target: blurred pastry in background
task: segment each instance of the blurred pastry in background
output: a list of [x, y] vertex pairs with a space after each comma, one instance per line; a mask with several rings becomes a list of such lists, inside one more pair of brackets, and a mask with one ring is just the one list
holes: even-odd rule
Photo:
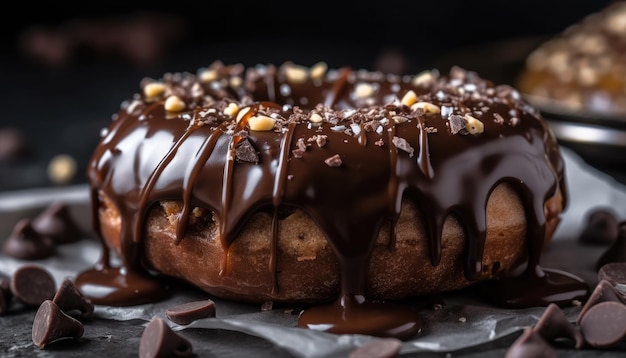
[[531, 52], [527, 58], [523, 69], [518, 79], [518, 87], [534, 105], [546, 108], [598, 114], [614, 116], [626, 116], [626, 1], [615, 1], [596, 13], [590, 14], [557, 35], [542, 43]]
[[120, 59], [139, 66], [149, 66], [154, 64], [174, 46], [183, 40], [186, 32], [185, 22], [177, 15], [156, 13], [145, 11], [136, 11], [131, 13], [105, 16], [98, 18], [77, 18], [68, 20], [56, 26], [34, 25], [24, 30], [18, 41], [19, 50], [22, 55], [28, 58], [48, 67], [57, 68], [98, 58], [103, 59]]

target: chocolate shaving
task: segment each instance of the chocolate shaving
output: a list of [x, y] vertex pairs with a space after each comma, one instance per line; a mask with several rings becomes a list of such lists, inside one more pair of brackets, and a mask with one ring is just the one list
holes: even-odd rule
[[303, 138], [298, 138], [297, 142], [296, 140], [296, 145], [299, 151], [305, 152], [307, 150], [307, 146]]
[[296, 158], [302, 158], [302, 157], [304, 153], [304, 152], [298, 149], [294, 149], [292, 152], [293, 157]]
[[338, 167], [342, 165], [342, 161], [340, 156], [338, 155], [340, 154], [336, 154], [328, 158], [324, 161], [328, 166], [333, 167]]
[[253, 163], [257, 164], [259, 159], [258, 155], [256, 151], [248, 139], [244, 138], [236, 147], [235, 152], [236, 158], [240, 161]]
[[318, 145], [316, 146], [320, 147], [320, 148], [325, 146], [327, 141], [327, 135], [315, 135], [307, 139], [307, 142], [314, 142]]
[[395, 136], [392, 138], [392, 142], [397, 148], [409, 153], [409, 157], [412, 157], [414, 154], [414, 149], [405, 139], [400, 137]]
[[458, 133], [463, 135], [467, 135], [469, 133], [465, 128], [467, 121], [463, 116], [457, 115], [451, 115], [448, 119], [450, 125], [450, 129], [452, 134], [456, 134]]

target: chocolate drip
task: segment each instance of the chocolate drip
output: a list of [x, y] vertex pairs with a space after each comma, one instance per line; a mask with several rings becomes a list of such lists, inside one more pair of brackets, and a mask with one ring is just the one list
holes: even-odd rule
[[183, 184], [184, 193], [183, 198], [183, 208], [178, 218], [178, 224], [176, 230], [176, 244], [178, 244], [183, 238], [187, 231], [187, 226], [189, 221], [189, 217], [192, 207], [191, 198], [193, 190], [193, 185], [196, 181], [200, 171], [203, 167], [211, 154], [212, 154], [219, 136], [223, 134], [223, 129], [218, 127], [215, 131], [208, 136], [197, 153], [197, 160], [193, 159], [192, 163], [191, 172], [185, 176], [185, 181]]
[[273, 279], [273, 293], [278, 293], [278, 284], [276, 275], [277, 261], [278, 232], [279, 220], [279, 210], [284, 194], [284, 189], [286, 184], [287, 172], [287, 163], [295, 126], [295, 122], [291, 122], [280, 145], [280, 152], [276, 178], [274, 182], [273, 195], [272, 194], [273, 199], [272, 203], [274, 208], [272, 222], [272, 239], [271, 239], [269, 268]]
[[[431, 265], [438, 265], [441, 259], [441, 236], [446, 217], [455, 215], [463, 226], [466, 241], [465, 276], [472, 281], [480, 276], [487, 228], [486, 204], [496, 186], [506, 182], [517, 188], [528, 218], [528, 268], [519, 280], [542, 284], [553, 295], [581, 290], [578, 282], [561, 285], [559, 280], [566, 275], [538, 267], [546, 229], [545, 202], [559, 192], [566, 199], [563, 165], [556, 142], [539, 116], [508, 88], [497, 87], [468, 73], [454, 84], [447, 78], [438, 79], [432, 86], [420, 87], [409, 82], [342, 69], [336, 78], [293, 80], [269, 65], [264, 76], [246, 76], [250, 100], [236, 103], [241, 119], [224, 113], [233, 100], [218, 98], [198, 107], [191, 116], [187, 113], [173, 114], [160, 107], [143, 103], [130, 110], [123, 110], [94, 153], [89, 172], [94, 198], [94, 227], [98, 233], [98, 192], [103, 192], [120, 211], [122, 268], [117, 271], [103, 264], [100, 277], [89, 272], [78, 278], [85, 286], [91, 281], [113, 281], [118, 273], [130, 282], [140, 270], [143, 228], [146, 215], [161, 201], [178, 200], [183, 207], [178, 218], [176, 241], [185, 240], [193, 206], [210, 210], [216, 218], [224, 254], [221, 275], [228, 275], [228, 250], [253, 214], [273, 209], [269, 265], [273, 284], [267, 295], [279, 293], [277, 265], [281, 208], [296, 208], [312, 218], [327, 238], [338, 259], [340, 272], [340, 294], [335, 302], [306, 310], [299, 319], [300, 326], [342, 333], [360, 333], [407, 338], [420, 332], [419, 315], [408, 307], [371, 302], [366, 295], [368, 261], [383, 225], [391, 225], [389, 247], [395, 249], [395, 228], [403, 200], [409, 200], [422, 211]], [[481, 120], [481, 132], [472, 134], [447, 120], [453, 112], [457, 118], [474, 111]], [[450, 113], [410, 109], [398, 100], [410, 89], [422, 100]], [[245, 139], [258, 153], [258, 162], [239, 161], [236, 156], [237, 144]], [[251, 118], [258, 115], [276, 120], [273, 130], [249, 130]], [[370, 98], [359, 98], [355, 91], [356, 82], [373, 84]], [[302, 142], [292, 138], [324, 138], [323, 143], [302, 148]], [[275, 103], [280, 97], [281, 103], [309, 103], [302, 107]], [[124, 295], [105, 300], [112, 305], [114, 298], [126, 303]], [[211, 94], [210, 84], [195, 82]], [[530, 292], [517, 290], [514, 295], [526, 297]], [[326, 161], [339, 152], [341, 161]], [[308, 118], [314, 111], [323, 121]], [[397, 113], [407, 121], [394, 122]], [[162, 148], [166, 142], [175, 143], [167, 149]], [[352, 133], [355, 124], [361, 131]]]
[[431, 179], [434, 177], [434, 172], [430, 160], [430, 155], [428, 145], [428, 137], [427, 133], [425, 129], [424, 119], [420, 114], [417, 117], [418, 122], [419, 134], [418, 142], [419, 144], [419, 152], [417, 160], [417, 163], [420, 169], [425, 176]]

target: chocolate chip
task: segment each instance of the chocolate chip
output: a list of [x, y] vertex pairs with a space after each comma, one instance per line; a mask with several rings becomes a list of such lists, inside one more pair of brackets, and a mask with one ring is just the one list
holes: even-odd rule
[[532, 327], [526, 327], [523, 332], [509, 348], [505, 354], [505, 358], [534, 358], [538, 357], [551, 358], [558, 358], [558, 352], [540, 335], [534, 331]]
[[139, 358], [168, 357], [182, 357], [191, 356], [193, 353], [192, 345], [188, 340], [175, 332], [167, 325], [163, 319], [156, 317], [151, 320], [144, 330], [140, 340], [139, 353]]
[[56, 292], [56, 284], [53, 276], [43, 267], [36, 265], [24, 265], [15, 271], [11, 279], [10, 288], [12, 293], [16, 299], [28, 306], [38, 306], [46, 300], [51, 300], [54, 296]]
[[579, 349], [583, 347], [584, 343], [584, 339], [579, 329], [570, 322], [557, 304], [550, 303], [533, 329], [537, 333], [549, 342], [553, 341], [560, 338], [564, 338], [569, 339], [575, 342], [575, 348]]
[[610, 282], [605, 280], [601, 280], [592, 292], [590, 296], [581, 310], [578, 316], [577, 321], [580, 325], [581, 320], [591, 307], [601, 302], [612, 301], [621, 302], [620, 296], [614, 287]]
[[34, 229], [41, 234], [49, 237], [56, 243], [63, 244], [77, 241], [81, 238], [83, 234], [77, 223], [71, 213], [68, 205], [62, 202], [58, 202], [51, 205], [34, 219], [32, 224]]
[[610, 301], [599, 303], [590, 308], [583, 317], [580, 323], [581, 330], [586, 341], [590, 346], [598, 348], [609, 348], [617, 345], [626, 339], [626, 305], [620, 302]]
[[32, 329], [32, 340], [35, 345], [41, 349], [45, 348], [50, 343], [63, 339], [79, 339], [84, 334], [84, 327], [82, 323], [64, 313], [55, 303], [50, 300], [45, 300], [40, 306], [34, 318]]
[[54, 296], [52, 301], [62, 310], [66, 313], [69, 313], [73, 311], [79, 311], [82, 317], [88, 317], [94, 312], [94, 306], [90, 299], [85, 296], [74, 284], [69, 278], [65, 278]]
[[166, 315], [171, 321], [181, 325], [186, 325], [196, 320], [211, 317], [215, 317], [216, 313], [215, 303], [211, 300], [200, 300], [177, 305], [166, 310]]
[[618, 284], [626, 284], [626, 262], [617, 262], [615, 263], [609, 263], [604, 265], [599, 269], [598, 273], [598, 277], [599, 281], [605, 280], [610, 282], [614, 286]]
[[399, 353], [402, 347], [402, 340], [391, 338], [386, 338], [384, 339], [375, 339], [365, 344], [350, 352], [349, 358], [389, 358], [396, 357]]
[[15, 225], [12, 232], [6, 241], [3, 247], [3, 253], [12, 257], [24, 260], [37, 260], [47, 258], [53, 255], [56, 249], [51, 239], [42, 235], [34, 229], [30, 219], [25, 218], [18, 221]]
[[618, 219], [611, 209], [605, 208], [596, 208], [587, 215], [586, 224], [578, 239], [580, 243], [592, 245], [606, 245], [610, 244], [616, 240], [618, 233]]
[[5, 314], [8, 310], [10, 306], [12, 295], [10, 287], [10, 277], [8, 276], [0, 275], [0, 316]]
[[600, 268], [604, 265], [609, 263], [618, 262], [626, 262], [626, 221], [623, 221], [618, 224], [618, 232], [617, 237], [614, 241], [600, 257], [596, 264], [596, 269]]

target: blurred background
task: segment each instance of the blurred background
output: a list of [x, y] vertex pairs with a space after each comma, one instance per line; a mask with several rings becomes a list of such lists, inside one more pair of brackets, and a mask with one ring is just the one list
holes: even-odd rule
[[[161, 5], [149, 2], [90, 1], [87, 7], [54, 2], [42, 4], [22, 3], [10, 12], [6, 11], [1, 33], [0, 80], [3, 84], [0, 121], [0, 191], [84, 183], [87, 162], [103, 127], [107, 126], [122, 102], [138, 91], [142, 77], [159, 77], [165, 72], [194, 71], [216, 60], [249, 65], [292, 61], [306, 66], [323, 60], [331, 67], [349, 66], [355, 69], [381, 70], [401, 74], [413, 74], [429, 68], [438, 68], [444, 72], [452, 65], [460, 65], [496, 82], [513, 84], [528, 53], [541, 42], [591, 13], [602, 9], [612, 1], [584, 1], [546, 0], [506, 1], [487, 0], [481, 1], [441, 0], [428, 2], [391, 0], [362, 2], [354, 1], [344, 2], [322, 0], [313, 2], [286, 2], [274, 1], [166, 2]], [[623, 181], [622, 168], [605, 165], [601, 168]]]

